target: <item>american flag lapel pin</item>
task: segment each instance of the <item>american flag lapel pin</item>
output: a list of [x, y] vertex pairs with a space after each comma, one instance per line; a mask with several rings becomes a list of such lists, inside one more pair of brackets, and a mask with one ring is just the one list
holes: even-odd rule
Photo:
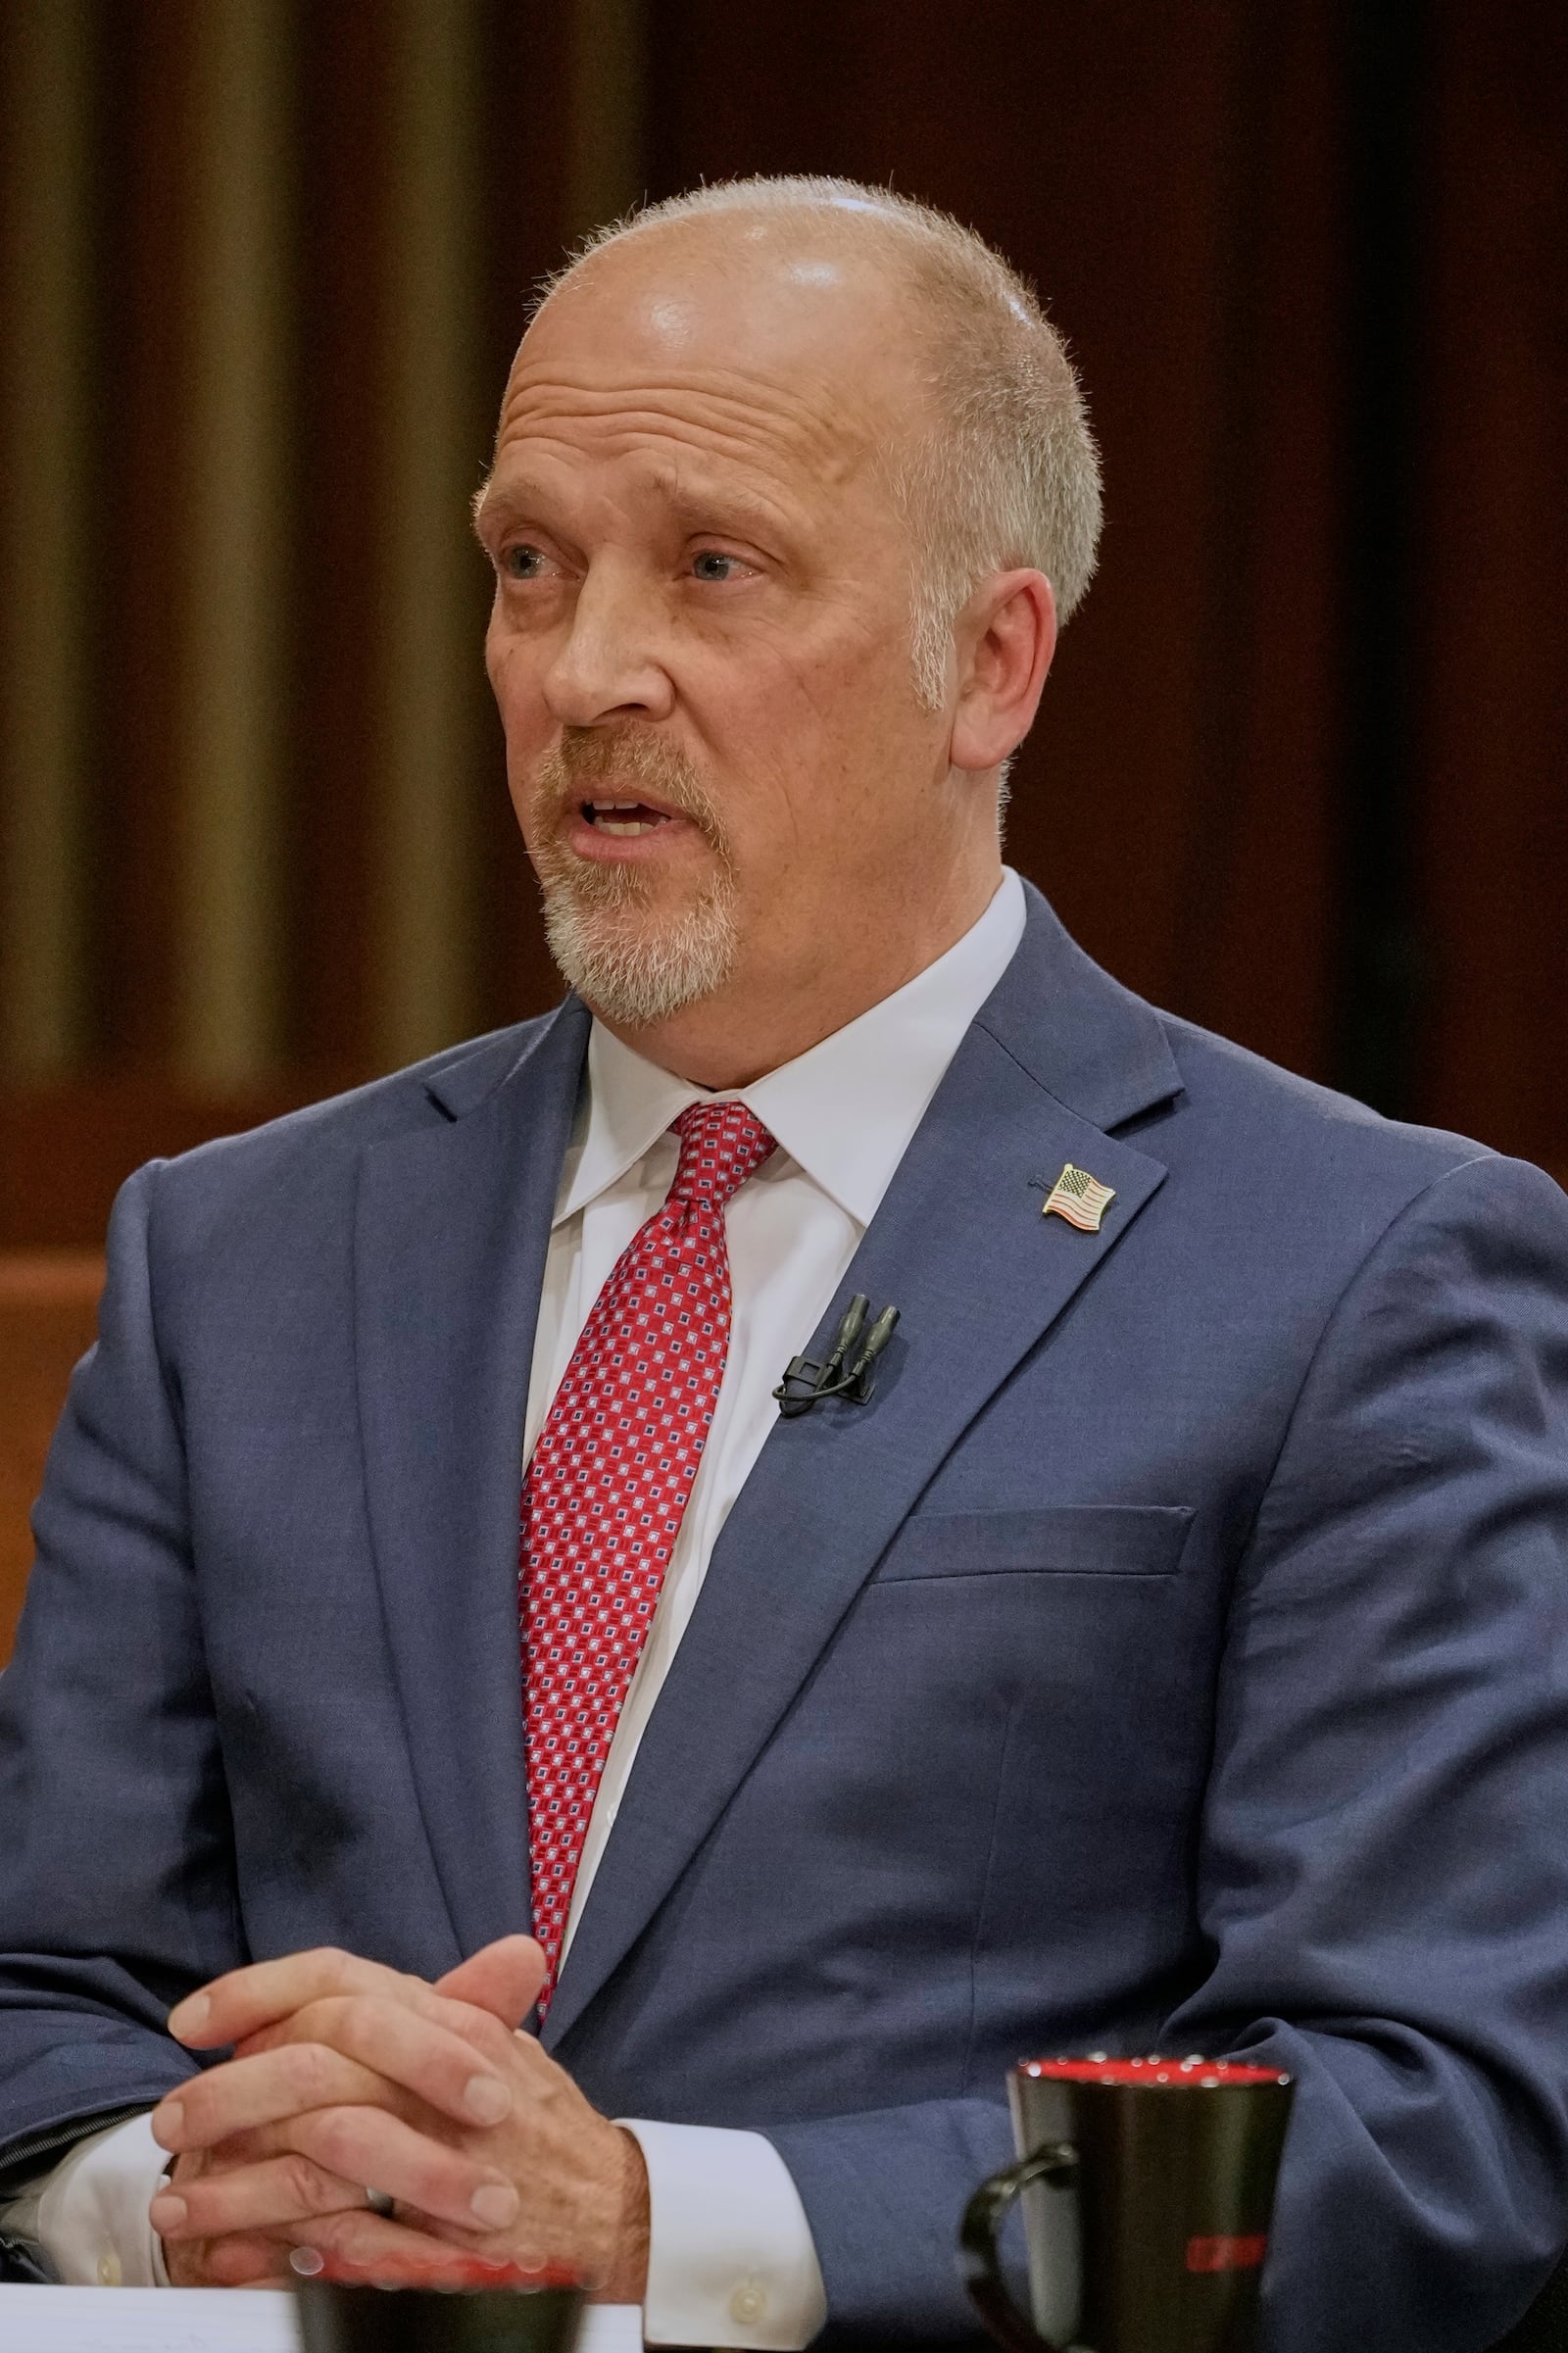
[[1082, 1232], [1099, 1233], [1103, 1212], [1115, 1197], [1114, 1189], [1100, 1183], [1089, 1173], [1068, 1161], [1043, 1204], [1042, 1215], [1057, 1214]]

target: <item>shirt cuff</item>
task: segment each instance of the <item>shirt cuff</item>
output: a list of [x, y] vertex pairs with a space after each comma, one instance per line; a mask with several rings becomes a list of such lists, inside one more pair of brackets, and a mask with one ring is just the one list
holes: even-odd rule
[[801, 2353], [827, 2319], [825, 2293], [808, 2224], [795, 2183], [776, 2148], [760, 2134], [743, 2131], [617, 2119], [639, 2142], [647, 2168], [650, 2195], [650, 2251], [643, 2323], [645, 2344], [757, 2349], [757, 2353]]
[[149, 2112], [86, 2135], [3, 2214], [6, 2226], [38, 2246], [64, 2285], [169, 2286], [161, 2242], [149, 2220], [148, 2209], [171, 2160], [150, 2132]]

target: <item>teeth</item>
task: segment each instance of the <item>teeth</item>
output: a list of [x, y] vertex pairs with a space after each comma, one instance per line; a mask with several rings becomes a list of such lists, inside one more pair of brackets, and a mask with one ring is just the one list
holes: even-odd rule
[[589, 800], [581, 806], [599, 832], [617, 838], [636, 838], [654, 830], [665, 820], [662, 812], [639, 816], [631, 813], [644, 809], [646, 805], [634, 800]]

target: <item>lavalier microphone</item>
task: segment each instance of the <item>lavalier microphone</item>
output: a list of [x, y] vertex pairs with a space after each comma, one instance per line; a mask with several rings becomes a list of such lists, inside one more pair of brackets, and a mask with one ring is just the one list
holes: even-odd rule
[[783, 1418], [795, 1418], [809, 1411], [819, 1400], [839, 1397], [859, 1404], [869, 1400], [875, 1386], [875, 1361], [887, 1345], [901, 1316], [896, 1304], [885, 1307], [861, 1338], [870, 1304], [867, 1295], [855, 1294], [839, 1325], [832, 1351], [821, 1364], [799, 1355], [793, 1358], [773, 1393]]

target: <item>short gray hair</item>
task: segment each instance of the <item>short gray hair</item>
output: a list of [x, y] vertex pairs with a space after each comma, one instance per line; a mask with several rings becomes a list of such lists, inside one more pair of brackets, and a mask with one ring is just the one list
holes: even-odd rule
[[953, 624], [976, 585], [993, 569], [1036, 567], [1051, 579], [1061, 622], [1075, 611], [1093, 575], [1102, 515], [1100, 465], [1081, 390], [1062, 339], [1048, 320], [1031, 285], [976, 233], [946, 214], [882, 188], [825, 175], [745, 178], [707, 185], [638, 211], [593, 233], [542, 291], [542, 302], [592, 254], [613, 241], [689, 218], [728, 213], [809, 214], [817, 225], [851, 238], [878, 235], [906, 269], [925, 311], [934, 426], [891, 463], [892, 487], [916, 550], [912, 625], [915, 683], [923, 701], [935, 709], [944, 700]]

